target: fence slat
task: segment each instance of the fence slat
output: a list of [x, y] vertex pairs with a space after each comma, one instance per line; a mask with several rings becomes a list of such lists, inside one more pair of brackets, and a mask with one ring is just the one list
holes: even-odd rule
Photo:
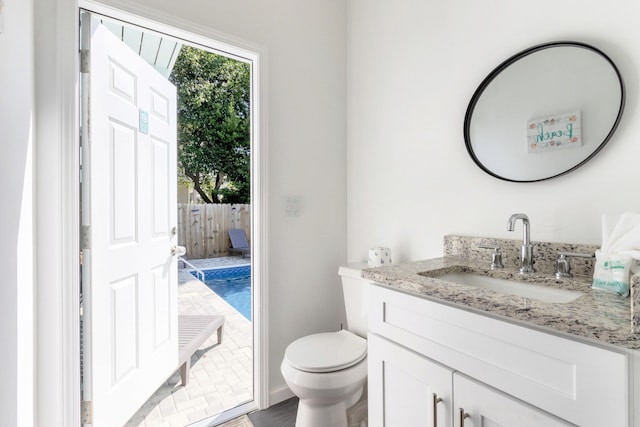
[[251, 240], [251, 220], [250, 216], [251, 210], [249, 204], [178, 204], [178, 244], [186, 248], [186, 256], [191, 259], [213, 258], [228, 255], [229, 244], [228, 229], [239, 228], [244, 229], [250, 244]]

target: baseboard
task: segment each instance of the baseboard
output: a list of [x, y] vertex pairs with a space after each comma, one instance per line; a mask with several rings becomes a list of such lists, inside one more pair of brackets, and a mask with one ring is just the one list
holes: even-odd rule
[[268, 405], [269, 407], [288, 399], [295, 396], [294, 395], [285, 383], [275, 388], [272, 388], [269, 393]]
[[244, 415], [257, 409], [257, 407], [254, 401], [250, 401], [250, 402], [240, 405], [223, 412], [216, 414], [204, 419], [188, 425], [191, 427], [203, 427], [216, 426], [225, 422], [236, 418], [240, 416]]

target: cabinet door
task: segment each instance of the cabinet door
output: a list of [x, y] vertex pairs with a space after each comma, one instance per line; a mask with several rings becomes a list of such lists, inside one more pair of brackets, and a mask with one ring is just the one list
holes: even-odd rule
[[455, 373], [453, 382], [454, 398], [454, 425], [464, 427], [566, 427], [574, 425], [527, 404], [513, 397], [498, 391], [488, 386], [470, 379], [459, 373]]
[[414, 426], [437, 427], [450, 427], [452, 418], [452, 371], [424, 357], [374, 334], [369, 334], [368, 343], [369, 427], [401, 427]]

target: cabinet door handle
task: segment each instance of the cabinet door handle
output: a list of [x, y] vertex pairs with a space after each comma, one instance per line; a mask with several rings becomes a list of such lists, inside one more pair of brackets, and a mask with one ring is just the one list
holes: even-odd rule
[[437, 419], [438, 421], [437, 412], [437, 404], [443, 401], [443, 399], [438, 397], [436, 393], [433, 393], [432, 396], [433, 419], [433, 427], [437, 427]]
[[470, 417], [470, 414], [466, 413], [463, 408], [459, 408], [459, 412], [460, 418], [459, 425], [460, 427], [464, 427], [464, 421], [465, 419]]

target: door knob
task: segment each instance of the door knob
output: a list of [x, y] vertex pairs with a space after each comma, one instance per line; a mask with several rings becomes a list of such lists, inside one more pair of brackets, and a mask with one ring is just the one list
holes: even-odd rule
[[182, 256], [186, 254], [186, 247], [182, 246], [172, 246], [171, 251], [171, 255], [174, 256]]

